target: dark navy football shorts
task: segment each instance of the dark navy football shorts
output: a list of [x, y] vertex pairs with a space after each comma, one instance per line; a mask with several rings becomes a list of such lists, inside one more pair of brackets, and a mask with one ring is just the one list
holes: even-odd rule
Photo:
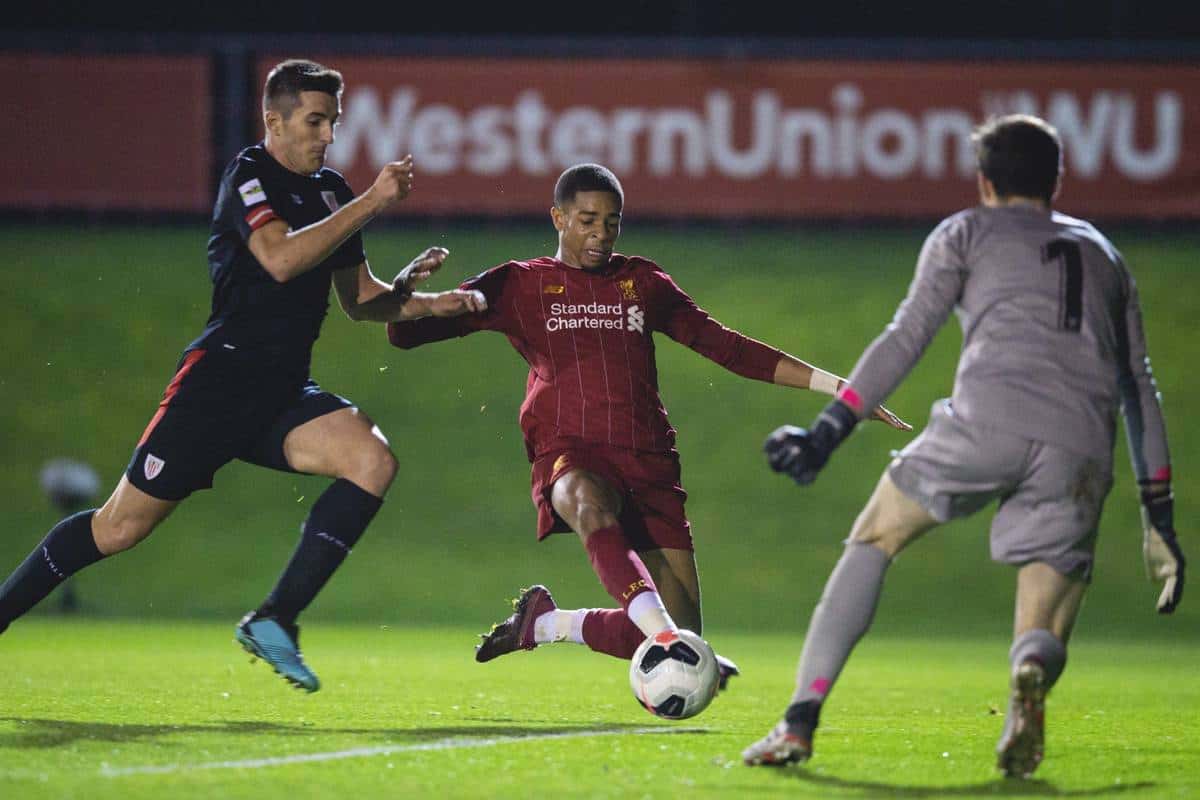
[[185, 352], [157, 410], [138, 442], [125, 474], [135, 487], [162, 500], [180, 500], [197, 490], [211, 488], [214, 473], [234, 458], [281, 471], [294, 472], [284, 458], [283, 441], [290, 431], [310, 420], [353, 405], [349, 400], [323, 390], [302, 371], [283, 369], [262, 355], [219, 347], [208, 350], [196, 349]]

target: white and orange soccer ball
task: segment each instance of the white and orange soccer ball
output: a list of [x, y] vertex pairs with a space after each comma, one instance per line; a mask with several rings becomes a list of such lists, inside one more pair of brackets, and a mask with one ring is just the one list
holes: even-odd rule
[[701, 713], [711, 702], [718, 690], [719, 674], [715, 654], [709, 644], [698, 635], [688, 630], [662, 632], [645, 640], [639, 647], [633, 656], [630, 668], [630, 681], [635, 697], [651, 714], [668, 719], [686, 719]]

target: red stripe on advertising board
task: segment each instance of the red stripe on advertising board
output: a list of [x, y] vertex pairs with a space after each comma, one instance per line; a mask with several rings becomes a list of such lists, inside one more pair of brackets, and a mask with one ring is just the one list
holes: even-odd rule
[[0, 105], [11, 112], [5, 140], [6, 188], [0, 195], [0, 207], [38, 209], [66, 208], [96, 210], [207, 211], [211, 206], [211, 90], [207, 57], [155, 56], [0, 54]]

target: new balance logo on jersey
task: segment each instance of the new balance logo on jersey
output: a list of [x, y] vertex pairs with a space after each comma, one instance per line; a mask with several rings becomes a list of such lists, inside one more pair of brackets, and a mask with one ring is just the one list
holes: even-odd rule
[[147, 453], [143, 468], [143, 472], [147, 480], [152, 480], [157, 477], [165, 466], [165, 461], [151, 454]]
[[331, 213], [335, 212], [340, 208], [335, 193], [332, 191], [322, 191], [321, 196]]
[[638, 305], [631, 305], [627, 311], [627, 325], [629, 330], [640, 333], [644, 332], [644, 311], [641, 310]]

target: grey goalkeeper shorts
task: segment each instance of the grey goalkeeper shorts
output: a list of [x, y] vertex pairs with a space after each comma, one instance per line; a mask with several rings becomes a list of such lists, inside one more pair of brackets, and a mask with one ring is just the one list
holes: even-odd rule
[[1046, 563], [1064, 575], [1090, 580], [1099, 518], [1113, 481], [1111, 455], [1105, 459], [1079, 454], [1042, 442], [1030, 440], [957, 416], [949, 400], [939, 400], [933, 405], [928, 425], [916, 439], [896, 454], [887, 471], [896, 486], [940, 522], [970, 515], [986, 507], [993, 499], [1000, 501], [989, 532], [992, 560], [1018, 566], [1037, 561]]

